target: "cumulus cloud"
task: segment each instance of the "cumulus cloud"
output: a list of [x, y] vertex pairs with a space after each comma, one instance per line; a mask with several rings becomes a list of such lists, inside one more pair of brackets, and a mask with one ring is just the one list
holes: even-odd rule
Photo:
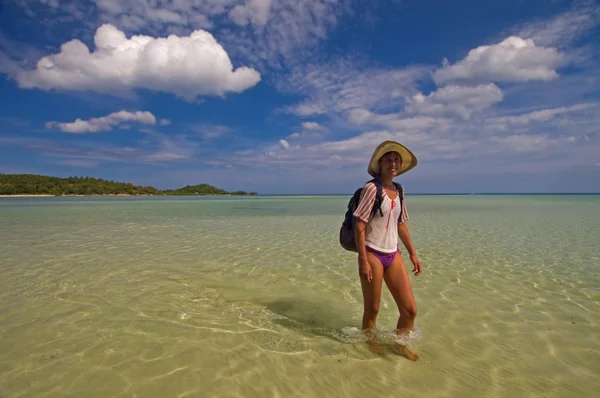
[[269, 16], [269, 11], [273, 0], [248, 0], [246, 4], [242, 5], [236, 5], [229, 13], [229, 17], [238, 25], [244, 26], [250, 23], [257, 25], [265, 25]]
[[[77, 119], [73, 122], [67, 123], [63, 123], [52, 121], [46, 123], [46, 128], [57, 128], [64, 132], [71, 133], [94, 133], [113, 130], [113, 128], [129, 122], [134, 122], [146, 125], [156, 125], [157, 122], [155, 117], [152, 113], [139, 111], [135, 112], [131, 112], [122, 110], [122, 111], [112, 113], [106, 116], [87, 120]], [[162, 119], [159, 124], [164, 125], [170, 123], [168, 119]]]
[[197, 30], [184, 37], [173, 35], [163, 38], [135, 35], [128, 39], [123, 32], [108, 23], [98, 28], [94, 40], [96, 48], [92, 53], [83, 42], [76, 39], [62, 44], [60, 53], [46, 56], [39, 60], [36, 69], [31, 71], [23, 71], [17, 74], [17, 81], [22, 88], [32, 88], [82, 91], [87, 90], [109, 94], [123, 93], [135, 89], [145, 89], [171, 93], [190, 101], [209, 95], [223, 96], [228, 93], [239, 93], [252, 87], [260, 81], [260, 74], [252, 68], [240, 67], [234, 70], [227, 53], [211, 34], [202, 30]]
[[290, 146], [289, 142], [283, 139], [280, 139], [279, 144], [280, 142], [281, 146], [285, 148], [285, 149], [289, 149], [290, 147]]
[[519, 37], [512, 36], [497, 44], [481, 46], [471, 50], [465, 58], [452, 66], [444, 59], [444, 66], [434, 72], [433, 77], [437, 84], [452, 82], [525, 82], [538, 80], [545, 81], [556, 79], [558, 75], [555, 69], [562, 65], [565, 60], [565, 56], [553, 48], [536, 46], [535, 42], [531, 39], [525, 40]]
[[[201, 29], [208, 30], [215, 35], [226, 48], [230, 55], [245, 62], [252, 63], [253, 67], [263, 70], [273, 67], [292, 67], [304, 61], [317, 51], [315, 45], [327, 38], [329, 31], [337, 25], [344, 14], [352, 13], [357, 3], [353, 0], [313, 0], [291, 1], [253, 0], [91, 0], [95, 7], [83, 2], [70, 2], [52, 10], [52, 18], [47, 18], [50, 24], [56, 24], [59, 19], [75, 20], [90, 28], [94, 28], [102, 23], [108, 23], [128, 33], [143, 33], [155, 36], [170, 34], [187, 35], [190, 29]], [[42, 19], [31, 11], [25, 0], [19, 0], [33, 18]], [[58, 0], [44, 0], [53, 3]]]
[[[352, 0], [312, 0], [290, 1], [254, 0], [130, 0], [125, 1], [113, 0], [94, 0], [102, 21], [133, 32], [148, 31], [158, 34], [166, 32], [175, 33], [183, 33], [187, 28], [209, 29], [221, 38], [230, 52], [258, 66], [279, 66], [283, 64], [292, 65], [297, 60], [305, 59], [305, 52], [313, 45], [326, 38], [330, 28], [335, 27], [343, 14], [351, 11]], [[238, 27], [234, 30], [220, 22], [227, 19]], [[90, 18], [87, 11], [80, 19]]]
[[459, 86], [453, 85], [445, 86], [426, 96], [420, 93], [406, 99], [406, 110], [409, 113], [436, 116], [452, 115], [456, 115], [468, 120], [473, 112], [483, 110], [503, 100], [503, 96], [502, 91], [495, 84], [491, 83], [472, 87], [468, 86]]

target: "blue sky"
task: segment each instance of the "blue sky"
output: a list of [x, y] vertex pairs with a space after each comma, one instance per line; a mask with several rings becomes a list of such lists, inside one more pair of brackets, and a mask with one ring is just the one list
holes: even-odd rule
[[525, 1], [426, 0], [414, 1], [308, 0], [302, 2], [277, 0], [143, 0], [115, 1], [9, 0], [0, 3], [0, 172], [88, 176], [165, 188], [207, 183], [226, 189], [289, 194], [349, 193], [369, 179], [366, 165], [376, 145], [386, 139], [398, 140], [415, 152], [420, 164], [399, 179], [408, 193], [477, 192], [600, 192], [600, 6], [594, 1], [529, 0]]

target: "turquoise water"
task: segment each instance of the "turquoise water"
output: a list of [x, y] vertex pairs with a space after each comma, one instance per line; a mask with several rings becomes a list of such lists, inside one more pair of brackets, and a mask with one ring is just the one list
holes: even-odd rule
[[[340, 248], [336, 238], [349, 196], [218, 198], [0, 198], [0, 397], [293, 397], [322, 396], [517, 397], [593, 397], [600, 386], [600, 196], [408, 196], [409, 227], [424, 268], [423, 275], [411, 277], [418, 308], [416, 323], [423, 336], [412, 343], [422, 360], [413, 363], [391, 353], [381, 359], [370, 352], [357, 332], [362, 314], [362, 300], [355, 255]], [[386, 349], [392, 344], [389, 334], [397, 321], [397, 309], [385, 286], [377, 328]]]

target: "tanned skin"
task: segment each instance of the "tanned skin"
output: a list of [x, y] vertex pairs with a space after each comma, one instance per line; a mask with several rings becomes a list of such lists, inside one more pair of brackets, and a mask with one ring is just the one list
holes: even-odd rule
[[[367, 252], [365, 244], [365, 233], [366, 223], [355, 217], [355, 235], [358, 252], [358, 265], [362, 288], [364, 303], [364, 309], [362, 323], [362, 328], [368, 337], [368, 343], [371, 350], [378, 355], [384, 355], [384, 351], [379, 344], [372, 331], [376, 325], [376, 321], [380, 306], [382, 285], [385, 282], [397, 305], [399, 313], [399, 317], [395, 332], [399, 335], [413, 329], [417, 310], [410, 279], [401, 255], [396, 255], [393, 261], [385, 271], [379, 259], [372, 253]], [[397, 194], [396, 188], [392, 180], [401, 166], [401, 157], [395, 152], [389, 152], [379, 159], [380, 171], [378, 178], [390, 199], [395, 201]], [[412, 271], [416, 277], [423, 272], [406, 223], [399, 223], [398, 228], [398, 234], [409, 255], [414, 267]], [[394, 348], [397, 352], [411, 360], [419, 360], [419, 355], [411, 351], [404, 345], [396, 344]]]

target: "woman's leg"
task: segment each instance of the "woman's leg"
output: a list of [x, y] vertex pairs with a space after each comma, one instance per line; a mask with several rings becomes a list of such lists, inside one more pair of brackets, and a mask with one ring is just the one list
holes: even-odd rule
[[366, 333], [371, 350], [378, 354], [383, 355], [383, 351], [379, 345], [372, 330], [376, 325], [376, 321], [380, 306], [383, 277], [383, 266], [377, 257], [372, 252], [367, 252], [368, 259], [372, 270], [372, 279], [370, 283], [365, 279], [361, 278], [364, 306], [362, 324], [362, 330]]
[[[417, 312], [417, 308], [412, 289], [411, 281], [400, 253], [398, 253], [390, 265], [385, 271], [383, 277], [397, 305], [400, 315], [398, 320], [396, 334], [401, 334], [412, 330], [414, 326], [414, 322]], [[404, 355], [413, 360], [419, 359], [418, 355], [412, 352], [405, 346], [398, 344], [396, 348]]]

